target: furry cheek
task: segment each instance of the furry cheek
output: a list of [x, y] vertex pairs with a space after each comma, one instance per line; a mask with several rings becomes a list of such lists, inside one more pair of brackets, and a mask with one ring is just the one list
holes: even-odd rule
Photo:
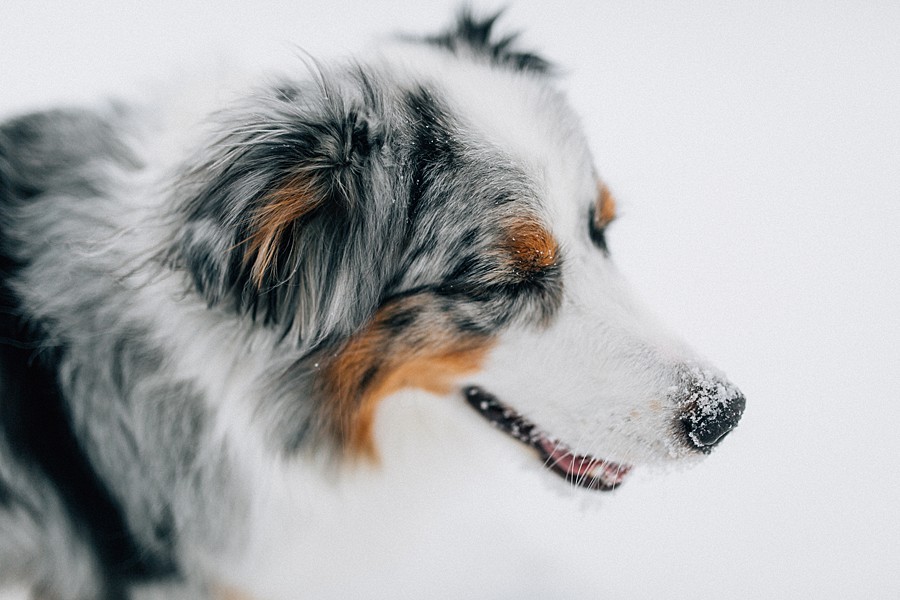
[[402, 389], [416, 388], [440, 395], [450, 393], [457, 378], [479, 371], [493, 340], [485, 335], [464, 334], [454, 329], [440, 314], [413, 317], [410, 323], [404, 322], [413, 298], [398, 301], [381, 308], [368, 326], [350, 339], [325, 367], [319, 381], [319, 397], [324, 399], [322, 408], [324, 420], [345, 456], [378, 459], [373, 437], [375, 415], [380, 400]]

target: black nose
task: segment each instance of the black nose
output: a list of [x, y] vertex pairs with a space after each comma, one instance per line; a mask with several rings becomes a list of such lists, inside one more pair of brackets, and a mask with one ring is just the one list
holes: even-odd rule
[[694, 372], [682, 398], [678, 400], [685, 410], [681, 422], [691, 445], [702, 452], [707, 453], [735, 428], [743, 413], [746, 403], [744, 395], [730, 383], [717, 378], [709, 378]]

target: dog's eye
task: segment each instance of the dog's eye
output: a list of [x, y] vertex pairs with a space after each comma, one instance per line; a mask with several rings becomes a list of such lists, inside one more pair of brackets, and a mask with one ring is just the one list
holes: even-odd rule
[[607, 187], [602, 182], [598, 184], [598, 190], [597, 197], [589, 212], [589, 235], [594, 245], [601, 249], [604, 253], [608, 254], [608, 250], [604, 233], [607, 226], [615, 219], [616, 205], [615, 200]]
[[607, 254], [609, 253], [605, 237], [605, 224], [601, 223], [597, 217], [595, 208], [592, 206], [589, 212], [588, 224], [589, 228], [588, 233], [593, 244]]

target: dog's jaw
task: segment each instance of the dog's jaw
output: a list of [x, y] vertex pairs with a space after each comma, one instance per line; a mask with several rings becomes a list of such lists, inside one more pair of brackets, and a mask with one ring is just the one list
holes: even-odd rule
[[468, 387], [464, 393], [467, 401], [495, 427], [536, 450], [547, 468], [576, 486], [599, 491], [609, 491], [619, 486], [631, 470], [631, 466], [593, 457], [588, 455], [578, 455], [563, 442], [552, 437], [512, 409], [498, 401], [493, 395], [477, 387]]

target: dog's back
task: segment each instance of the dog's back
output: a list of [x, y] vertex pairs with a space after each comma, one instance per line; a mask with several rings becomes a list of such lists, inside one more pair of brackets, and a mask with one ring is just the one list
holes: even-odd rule
[[41, 230], [41, 221], [50, 213], [79, 212], [78, 202], [90, 202], [106, 185], [102, 165], [121, 163], [128, 155], [108, 119], [90, 111], [58, 110], [22, 116], [0, 126], [0, 331], [0, 555], [0, 581], [19, 578], [36, 583], [42, 594], [52, 598], [117, 598], [123, 595], [122, 580], [167, 572], [137, 549], [108, 490], [97, 476], [73, 430], [71, 414], [62, 397], [56, 370], [60, 357], [66, 353], [65, 345], [47, 337], [46, 324], [28, 312], [18, 290], [30, 284], [23, 273], [34, 260], [46, 261], [44, 249], [57, 245], [56, 258], [66, 256], [66, 243]]

